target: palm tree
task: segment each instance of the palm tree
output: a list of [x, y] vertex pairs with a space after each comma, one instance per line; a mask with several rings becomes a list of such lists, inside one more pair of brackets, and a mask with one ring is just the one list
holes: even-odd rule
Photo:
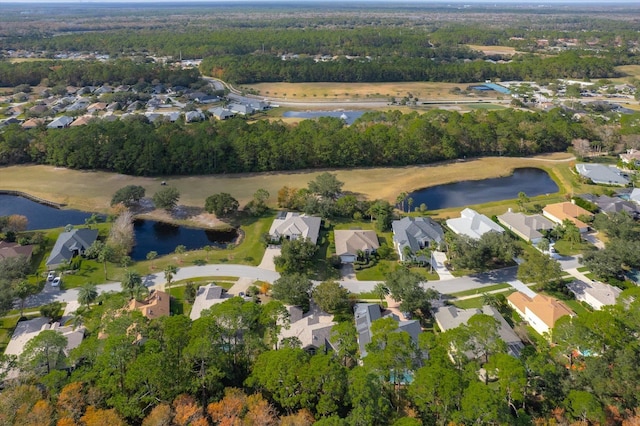
[[408, 194], [406, 192], [402, 192], [397, 196], [396, 200], [396, 204], [400, 206], [401, 211], [405, 212], [404, 211], [404, 203], [406, 198]]
[[174, 265], [167, 265], [164, 270], [164, 276], [167, 284], [167, 288], [169, 287], [173, 278], [177, 272], [178, 268]]
[[414, 199], [410, 197], [407, 199], [408, 211], [409, 212], [411, 212], [412, 206], [414, 202]]
[[78, 293], [78, 301], [82, 306], [86, 306], [88, 310], [90, 304], [94, 302], [98, 295], [97, 289], [95, 284], [91, 283], [87, 283], [80, 287]]
[[178, 255], [179, 262], [182, 263], [182, 259], [181, 255], [183, 255], [186, 251], [186, 247], [183, 245], [179, 245], [175, 248], [174, 252]]
[[151, 251], [147, 253], [146, 258], [147, 260], [151, 262], [151, 269], [153, 269], [155, 268], [154, 263], [153, 261], [157, 258], [158, 254], [157, 251]]
[[373, 291], [378, 297], [380, 300], [381, 305], [383, 303], [386, 296], [389, 295], [390, 291], [389, 290], [385, 284], [381, 282], [382, 283], [377, 283], [374, 288]]
[[210, 253], [212, 249], [213, 248], [209, 245], [208, 245], [204, 247], [203, 246], [203, 251], [204, 250], [206, 254], [206, 259], [208, 263], [210, 259]]
[[142, 279], [139, 273], [135, 271], [128, 270], [125, 272], [125, 276], [121, 284], [123, 289], [129, 292], [131, 298], [133, 298], [136, 291], [138, 287], [144, 287], [142, 283]]
[[413, 260], [413, 252], [410, 246], [408, 245], [403, 247], [403, 254], [404, 260], [405, 262], [409, 262]]

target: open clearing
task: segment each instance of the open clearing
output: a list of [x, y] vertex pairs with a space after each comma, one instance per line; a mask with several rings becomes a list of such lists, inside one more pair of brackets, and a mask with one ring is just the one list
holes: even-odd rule
[[[463, 90], [470, 84], [466, 83], [418, 82], [396, 82], [394, 83], [262, 83], [250, 85], [241, 85], [240, 89], [248, 89], [257, 91], [261, 96], [283, 99], [325, 102], [331, 100], [347, 100], [356, 101], [360, 99], [389, 99], [390, 97], [401, 98], [406, 96], [410, 93], [420, 101], [437, 100], [464, 100], [475, 99], [479, 97], [466, 95], [456, 95], [449, 93], [452, 88], [457, 87]], [[500, 94], [483, 92], [481, 95], [482, 99], [495, 99]]]
[[466, 45], [471, 49], [483, 52], [486, 55], [512, 55], [516, 53], [516, 49], [512, 47], [506, 46], [495, 46], [473, 45]]
[[[181, 192], [180, 205], [203, 206], [206, 197], [215, 193], [228, 192], [238, 200], [242, 206], [251, 200], [253, 193], [260, 188], [265, 188], [271, 195], [270, 203], [275, 205], [278, 190], [283, 186], [304, 187], [322, 171], [304, 171], [250, 174], [161, 177], [134, 177], [114, 173], [73, 170], [40, 165], [0, 167], [0, 189], [22, 191], [49, 200], [66, 204], [70, 207], [87, 211], [108, 212], [111, 197], [117, 189], [127, 185], [140, 185], [146, 188], [147, 196], [151, 196], [162, 187], [161, 181], [166, 180], [168, 185], [176, 188]], [[442, 163], [431, 165], [390, 168], [371, 168], [333, 171], [341, 181], [345, 182], [344, 190], [371, 199], [385, 199], [393, 202], [398, 194], [430, 186], [463, 180], [475, 180], [508, 175], [516, 168], [543, 166], [548, 170], [567, 168], [567, 163], [556, 161], [571, 158], [569, 154], [557, 153], [530, 158], [489, 157], [458, 162]]]
[[615, 78], [609, 79], [612, 81], [619, 84], [623, 83], [627, 83], [633, 79], [640, 79], [640, 65], [624, 65], [615, 67], [615, 71], [623, 75], [622, 77]]

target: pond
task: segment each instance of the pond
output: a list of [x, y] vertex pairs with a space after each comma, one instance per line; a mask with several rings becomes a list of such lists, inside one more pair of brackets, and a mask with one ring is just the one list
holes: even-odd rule
[[351, 125], [354, 121], [362, 116], [366, 111], [339, 111], [288, 111], [283, 113], [283, 117], [306, 118], [330, 117], [341, 118], [345, 121], [346, 124]]
[[191, 250], [200, 249], [206, 246], [225, 247], [234, 241], [238, 235], [237, 230], [233, 228], [229, 230], [207, 230], [174, 225], [162, 222], [147, 220], [135, 219], [134, 224], [136, 243], [130, 255], [134, 261], [145, 260], [148, 252], [155, 251], [161, 256], [174, 252], [175, 248], [180, 245], [184, 245], [187, 250]]
[[418, 207], [423, 203], [431, 210], [458, 207], [517, 198], [519, 192], [523, 192], [529, 197], [553, 193], [559, 190], [557, 185], [544, 170], [536, 168], [520, 168], [515, 170], [512, 175], [505, 177], [471, 181], [466, 181], [430, 187], [410, 193], [408, 197], [413, 198], [413, 208]]
[[[175, 225], [154, 221], [137, 219], [134, 223], [136, 245], [130, 255], [133, 260], [145, 260], [148, 252], [156, 251], [160, 257], [173, 252], [178, 245], [183, 245], [189, 250], [199, 249], [208, 246], [224, 247], [235, 240], [238, 234], [236, 229], [224, 230], [208, 230]], [[91, 213], [74, 210], [64, 210], [46, 206], [22, 197], [12, 195], [0, 194], [0, 216], [18, 214], [28, 217], [28, 230], [46, 229], [63, 227], [69, 224], [74, 225], [85, 225], [85, 219], [91, 218]]]

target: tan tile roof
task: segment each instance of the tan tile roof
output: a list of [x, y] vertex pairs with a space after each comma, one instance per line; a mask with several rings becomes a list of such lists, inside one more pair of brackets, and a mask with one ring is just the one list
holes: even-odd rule
[[28, 245], [22, 246], [16, 243], [11, 243], [3, 241], [0, 241], [0, 260], [10, 258], [14, 258], [20, 256], [24, 256], [28, 258], [31, 258], [34, 249], [34, 245]]
[[139, 310], [143, 315], [149, 319], [153, 319], [170, 315], [170, 297], [168, 293], [159, 290], [155, 290], [142, 302], [132, 299], [129, 303], [127, 309], [130, 311], [135, 310]]
[[574, 316], [575, 314], [568, 306], [561, 301], [546, 295], [538, 294], [533, 299], [519, 292], [510, 294], [507, 299], [519, 310], [524, 312], [527, 308], [541, 320], [550, 328], [554, 327], [556, 321], [560, 318], [567, 315]]
[[567, 219], [574, 223], [577, 227], [582, 228], [589, 226], [576, 218], [581, 215], [592, 216], [592, 213], [577, 205], [570, 202], [561, 202], [563, 203], [550, 204], [544, 207], [543, 211], [561, 221]]
[[356, 255], [359, 250], [366, 251], [377, 250], [379, 247], [378, 239], [375, 231], [369, 230], [334, 230], [336, 253], [338, 256], [347, 254]]

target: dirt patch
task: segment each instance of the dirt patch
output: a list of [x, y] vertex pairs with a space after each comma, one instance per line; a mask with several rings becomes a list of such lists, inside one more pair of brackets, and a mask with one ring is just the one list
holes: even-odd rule
[[512, 55], [516, 53], [516, 49], [512, 47], [506, 46], [494, 46], [472, 45], [468, 45], [469, 48], [475, 50], [483, 52], [486, 55]]

